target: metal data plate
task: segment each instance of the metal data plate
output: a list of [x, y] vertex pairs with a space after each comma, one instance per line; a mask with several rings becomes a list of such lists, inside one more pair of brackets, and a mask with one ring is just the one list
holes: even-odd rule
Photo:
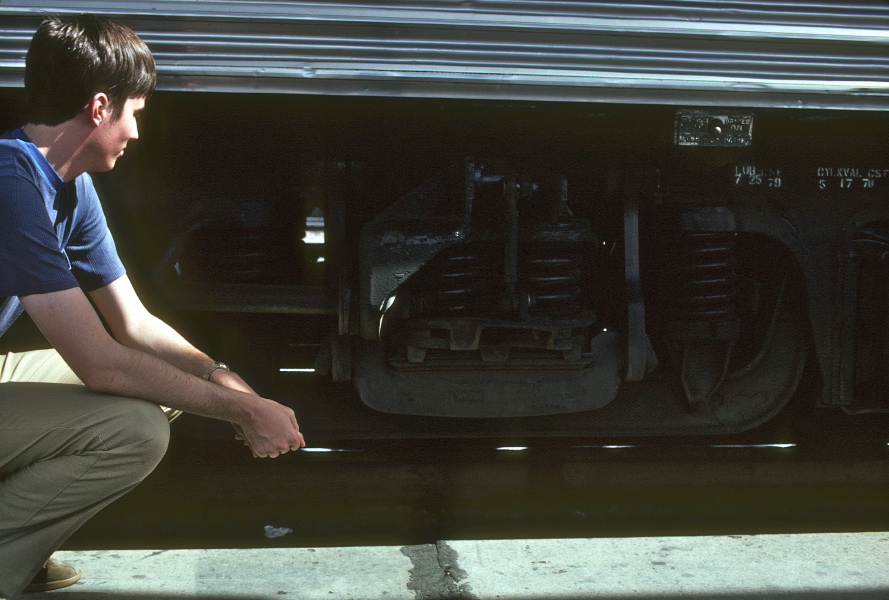
[[674, 143], [678, 145], [695, 146], [747, 146], [751, 145], [753, 117], [750, 113], [731, 113], [694, 110], [679, 110], [676, 114], [674, 137]]

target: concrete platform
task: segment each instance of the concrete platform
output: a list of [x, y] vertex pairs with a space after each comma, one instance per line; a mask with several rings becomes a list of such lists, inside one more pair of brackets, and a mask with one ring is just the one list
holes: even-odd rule
[[57, 553], [59, 559], [75, 563], [85, 572], [82, 581], [68, 589], [22, 597], [28, 600], [167, 600], [183, 598], [256, 600], [284, 599], [367, 600], [471, 598], [515, 600], [548, 599], [659, 599], [695, 598], [701, 600], [889, 600], [889, 532], [854, 533], [523, 540], [463, 540], [411, 546], [172, 550], [70, 551]]

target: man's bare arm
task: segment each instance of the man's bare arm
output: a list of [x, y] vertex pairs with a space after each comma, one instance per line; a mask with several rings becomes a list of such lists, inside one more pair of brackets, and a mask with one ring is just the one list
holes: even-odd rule
[[66, 361], [78, 377], [91, 389], [102, 392], [144, 399], [195, 414], [229, 421], [240, 427], [254, 452], [260, 456], [273, 456], [303, 446], [304, 442], [292, 410], [273, 401], [248, 393], [209, 383], [151, 354], [122, 345], [109, 335], [89, 301], [78, 287], [62, 291], [21, 297], [23, 305], [47, 339]]
[[[191, 374], [200, 375], [213, 359], [190, 343], [171, 327], [146, 309], [133, 287], [128, 277], [124, 275], [113, 282], [90, 293], [90, 297], [110, 330], [115, 340], [128, 347], [149, 353]], [[216, 370], [210, 378], [216, 383], [247, 392], [253, 392], [252, 388], [234, 373]]]
[[[140, 299], [126, 274], [109, 284], [90, 292], [90, 297], [110, 330], [113, 338], [128, 347], [149, 353], [193, 375], [202, 374], [213, 359], [190, 343], [166, 323], [149, 312]], [[210, 380], [216, 384], [247, 393], [256, 393], [235, 371], [218, 369], [211, 374]], [[246, 440], [245, 433], [235, 423], [236, 439]]]

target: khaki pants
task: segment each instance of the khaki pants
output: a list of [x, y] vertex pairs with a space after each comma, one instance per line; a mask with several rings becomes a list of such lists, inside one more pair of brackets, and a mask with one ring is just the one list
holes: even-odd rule
[[30, 352], [0, 355], [0, 598], [13, 598], [21, 592], [53, 552], [88, 519], [101, 509], [133, 488], [155, 468], [165, 453], [169, 437], [168, 418], [158, 405], [146, 401], [91, 392], [83, 385], [53, 349]]

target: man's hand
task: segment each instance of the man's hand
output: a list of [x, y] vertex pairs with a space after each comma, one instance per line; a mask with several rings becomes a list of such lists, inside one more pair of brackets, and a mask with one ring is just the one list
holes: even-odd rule
[[[258, 396], [254, 390], [236, 373], [233, 371], [218, 369], [211, 376], [210, 381], [219, 385], [235, 390]], [[236, 432], [235, 439], [242, 442], [249, 447], [255, 458], [256, 457], [268, 456], [272, 457], [277, 455], [266, 455], [258, 454], [252, 445], [242, 427], [237, 423], [232, 423]], [[297, 447], [305, 447], [305, 443], [300, 432], [299, 436], [301, 445]], [[290, 448], [279, 453], [281, 454], [292, 449], [298, 448]], [[292, 423], [296, 424], [295, 417]]]
[[292, 450], [297, 450], [305, 446], [305, 442], [298, 425], [293, 410], [276, 402], [256, 396], [256, 401], [252, 403], [247, 412], [248, 416], [242, 420], [234, 424], [239, 437], [247, 443], [256, 457], [268, 457], [273, 458]]
[[[209, 377], [211, 382], [221, 386], [251, 394], [257, 395], [255, 391], [236, 373], [233, 371], [218, 369]], [[235, 439], [242, 442], [249, 447], [250, 445], [240, 425], [233, 423], [232, 424], [236, 432]], [[251, 448], [254, 457], [258, 457], [255, 451]]]

